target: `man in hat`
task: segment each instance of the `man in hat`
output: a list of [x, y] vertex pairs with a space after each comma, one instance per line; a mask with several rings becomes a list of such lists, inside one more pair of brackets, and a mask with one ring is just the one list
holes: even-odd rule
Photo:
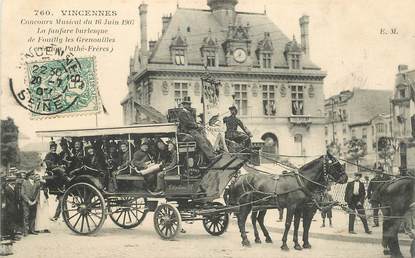
[[3, 199], [5, 202], [5, 209], [2, 214], [3, 214], [2, 219], [7, 219], [3, 225], [6, 235], [8, 235], [11, 240], [17, 240], [21, 239], [16, 235], [19, 221], [18, 220], [18, 201], [16, 198], [15, 189], [15, 185], [16, 179], [13, 175], [13, 177], [9, 177], [5, 178], [5, 183], [3, 177], [2, 179], [4, 184], [4, 190], [3, 195]]
[[61, 164], [64, 165], [67, 170], [69, 170], [71, 167], [73, 156], [73, 155], [69, 149], [68, 143], [66, 139], [64, 138], [62, 138], [59, 144], [62, 150], [58, 155], [60, 160]]
[[147, 168], [148, 167], [148, 163], [152, 161], [152, 160], [148, 152], [149, 150], [149, 146], [147, 142], [145, 141], [143, 141], [140, 146], [139, 149], [138, 148], [136, 152], [134, 152], [133, 157], [131, 163], [137, 170], [142, 170]]
[[185, 96], [182, 103], [183, 108], [178, 112], [179, 126], [181, 132], [189, 134], [193, 137], [196, 142], [198, 146], [207, 158], [211, 164], [213, 162], [219, 157], [215, 155], [213, 146], [210, 142], [202, 132], [203, 128], [199, 126], [196, 122], [191, 106], [191, 101], [189, 96]]
[[104, 165], [105, 167], [105, 163], [102, 156], [98, 154], [94, 147], [91, 145], [89, 145], [85, 147], [86, 154], [84, 158], [84, 165], [90, 168], [95, 169], [101, 172], [102, 172], [105, 170]]
[[28, 233], [31, 234], [38, 235], [35, 231], [35, 223], [37, 207], [37, 202], [38, 196], [40, 192], [40, 183], [34, 180], [34, 172], [32, 169], [27, 175], [28, 178], [24, 181], [22, 185], [21, 194], [23, 201], [23, 210], [24, 226], [23, 233], [26, 237]]
[[[225, 138], [228, 140], [233, 141], [241, 145], [245, 146], [245, 149], [250, 150], [251, 146], [250, 136], [251, 137], [253, 136], [252, 135], [250, 131], [246, 128], [240, 119], [236, 117], [238, 112], [236, 106], [232, 105], [229, 109], [231, 114], [230, 116], [224, 118], [223, 121], [226, 125], [226, 126]], [[241, 128], [243, 132], [237, 130], [239, 126]]]
[[50, 151], [45, 157], [44, 161], [46, 165], [46, 171], [54, 175], [57, 175], [62, 185], [68, 182], [69, 180], [65, 173], [66, 172], [65, 165], [62, 164], [62, 160], [61, 159], [57, 153], [57, 145], [54, 141], [50, 141]]
[[367, 192], [367, 198], [369, 201], [373, 210], [373, 217], [374, 227], [378, 227], [379, 225], [379, 209], [381, 205], [380, 204], [380, 198], [379, 193], [380, 187], [390, 180], [391, 180], [390, 176], [386, 174], [381, 170], [376, 170], [376, 174], [375, 177], [370, 180]]
[[363, 174], [357, 172], [353, 181], [347, 183], [345, 194], [345, 201], [348, 205], [349, 209], [349, 234], [357, 234], [354, 230], [354, 223], [356, 215], [354, 214], [358, 213], [361, 219], [364, 226], [365, 231], [368, 235], [372, 233], [369, 229], [364, 208], [365, 193], [365, 189], [364, 184], [360, 180]]

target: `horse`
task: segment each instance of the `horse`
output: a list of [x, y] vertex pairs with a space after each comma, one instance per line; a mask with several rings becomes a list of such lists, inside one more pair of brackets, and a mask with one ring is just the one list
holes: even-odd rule
[[384, 249], [384, 254], [386, 255], [390, 254], [394, 258], [403, 258], [400, 248], [398, 238], [398, 233], [402, 222], [406, 214], [412, 212], [411, 216], [414, 216], [415, 212], [415, 177], [411, 176], [402, 176], [385, 183], [378, 189], [379, 193], [382, 213], [384, 217], [382, 237], [382, 245]]
[[[243, 246], [250, 246], [245, 229], [246, 220], [248, 215], [251, 211], [253, 206], [264, 206], [286, 208], [287, 210], [284, 235], [282, 239], [283, 243], [281, 247], [282, 250], [290, 250], [286, 244], [288, 232], [295, 214], [294, 226], [298, 228], [301, 216], [303, 216], [303, 226], [304, 230], [303, 235], [304, 248], [311, 248], [308, 238], [308, 233], [315, 210], [305, 206], [308, 202], [313, 201], [313, 195], [326, 189], [329, 180], [343, 184], [347, 182], [348, 178], [343, 167], [335, 157], [328, 153], [306, 164], [300, 168], [298, 172], [288, 172], [279, 176], [278, 178], [273, 175], [252, 172], [245, 175], [240, 176], [236, 182], [229, 188], [227, 200], [230, 205], [239, 205], [239, 209], [237, 218]], [[294, 233], [294, 241], [296, 249], [302, 248], [298, 243], [298, 236]], [[267, 235], [268, 241], [271, 239]]]

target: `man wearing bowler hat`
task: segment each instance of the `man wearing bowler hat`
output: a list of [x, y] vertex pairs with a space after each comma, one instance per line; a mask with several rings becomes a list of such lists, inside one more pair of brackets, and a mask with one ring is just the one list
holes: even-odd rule
[[[237, 110], [236, 106], [232, 105], [229, 109], [231, 114], [230, 116], [224, 118], [223, 121], [226, 125], [226, 127], [225, 138], [229, 140], [233, 141], [244, 146], [248, 151], [251, 147], [251, 143], [250, 138], [252, 135], [250, 131], [246, 128], [240, 119], [236, 117], [238, 111]], [[241, 128], [243, 132], [237, 130], [239, 126]]]
[[213, 146], [210, 142], [202, 132], [203, 128], [198, 125], [193, 114], [191, 106], [191, 100], [189, 96], [185, 96], [182, 103], [183, 107], [179, 112], [178, 115], [180, 131], [189, 134], [193, 137], [196, 142], [198, 146], [205, 155], [209, 161], [209, 163], [214, 163], [220, 155], [218, 156], [215, 155]]
[[374, 178], [369, 182], [367, 193], [367, 198], [369, 201], [373, 210], [373, 217], [374, 227], [378, 227], [379, 225], [379, 210], [381, 206], [379, 192], [380, 187], [390, 180], [390, 176], [384, 173], [383, 170], [376, 170], [376, 174]]
[[349, 182], [346, 187], [345, 196], [345, 200], [348, 205], [349, 209], [349, 234], [357, 234], [354, 230], [354, 225], [356, 214], [357, 213], [361, 219], [364, 226], [365, 231], [368, 235], [372, 233], [369, 229], [364, 208], [365, 193], [365, 189], [364, 184], [360, 180], [363, 174], [357, 172], [353, 181]]

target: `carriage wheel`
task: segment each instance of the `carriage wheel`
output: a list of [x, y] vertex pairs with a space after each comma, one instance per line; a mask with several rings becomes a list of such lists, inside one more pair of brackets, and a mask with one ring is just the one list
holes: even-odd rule
[[63, 196], [62, 209], [62, 215], [67, 226], [75, 233], [83, 235], [88, 235], [97, 232], [104, 224], [106, 217], [105, 201], [102, 195], [97, 188], [87, 183], [77, 183], [68, 188]]
[[176, 207], [175, 207], [170, 204], [166, 203], [167, 204], [162, 204], [158, 206], [154, 213], [154, 226], [156, 231], [162, 239], [171, 240], [175, 238], [181, 229], [181, 217], [179, 212]]
[[[226, 230], [228, 226], [229, 222], [229, 217], [228, 213], [224, 212], [220, 212], [222, 213], [217, 213], [212, 215], [208, 215], [204, 216], [203, 223], [203, 225], [206, 231], [210, 234], [214, 236], [218, 236], [223, 234]], [[213, 203], [215, 207], [220, 208], [224, 207], [224, 205], [220, 203], [216, 202]]]
[[125, 229], [130, 229], [136, 227], [142, 223], [148, 213], [148, 209], [146, 208], [146, 204], [147, 198], [125, 197], [118, 197], [118, 198], [110, 200], [109, 204], [110, 216], [111, 219], [116, 225]]

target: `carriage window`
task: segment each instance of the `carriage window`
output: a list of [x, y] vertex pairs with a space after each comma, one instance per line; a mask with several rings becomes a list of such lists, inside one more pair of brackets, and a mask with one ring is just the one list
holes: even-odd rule
[[235, 99], [235, 103], [238, 108], [240, 114], [243, 115], [247, 115], [248, 111], [248, 99], [247, 94], [248, 96], [247, 89], [247, 85], [245, 84], [234, 84]]
[[273, 85], [262, 85], [263, 103], [263, 114], [267, 116], [275, 116], [276, 114], [276, 109], [275, 90], [275, 86]]
[[182, 101], [185, 96], [188, 96], [188, 83], [183, 83], [177, 82], [175, 83], [174, 84], [174, 94], [176, 105], [179, 106], [179, 105]]
[[295, 115], [304, 115], [304, 95], [303, 91], [304, 87], [302, 86], [297, 86], [293, 85], [292, 87], [291, 85], [291, 89], [292, 109], [292, 114]]

